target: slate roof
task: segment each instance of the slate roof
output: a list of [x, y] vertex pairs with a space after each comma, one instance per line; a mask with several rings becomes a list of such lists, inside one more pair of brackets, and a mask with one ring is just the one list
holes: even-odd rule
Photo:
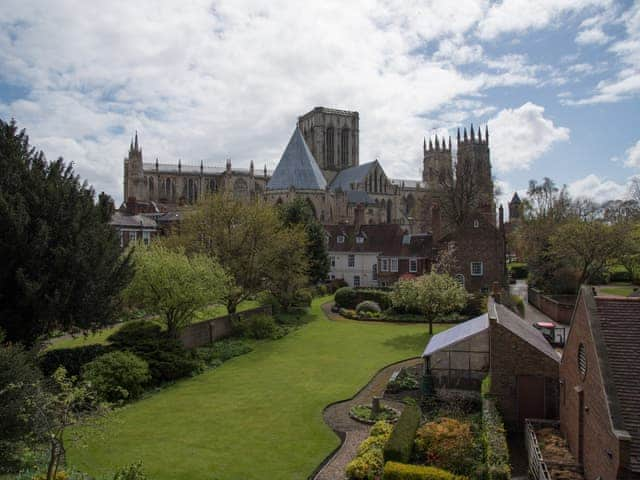
[[510, 203], [515, 204], [520, 204], [521, 202], [521, 200], [517, 192], [515, 192], [510, 202]]
[[[457, 325], [433, 336], [428, 343], [422, 356], [425, 357], [429, 356], [436, 352], [470, 338], [477, 334], [487, 330], [489, 327], [489, 319], [487, 313]], [[490, 347], [487, 344], [487, 349]]]
[[351, 183], [363, 183], [365, 178], [371, 169], [373, 168], [377, 161], [374, 161], [345, 169], [339, 172], [333, 180], [330, 185], [331, 190], [335, 191], [338, 190], [347, 191], [352, 190]]
[[609, 397], [610, 402], [617, 400], [617, 408], [622, 418], [625, 429], [631, 436], [629, 462], [629, 467], [632, 471], [640, 472], [640, 380], [640, 349], [637, 345], [640, 341], [640, 299], [636, 298], [612, 297], [605, 297], [597, 296], [595, 301], [601, 336], [606, 350], [606, 356], [599, 351], [600, 362], [605, 361], [608, 365], [608, 372], [615, 394]]
[[310, 151], [298, 127], [296, 127], [286, 148], [273, 174], [266, 187], [267, 190], [288, 190], [291, 186], [298, 190], [325, 190], [327, 183], [318, 165]]
[[157, 223], [153, 219], [143, 215], [128, 215], [118, 211], [116, 211], [113, 215], [110, 221], [110, 225], [121, 227], [151, 228], [157, 228]]
[[[358, 253], [380, 253], [386, 256], [429, 258], [433, 257], [432, 238], [430, 234], [407, 234], [399, 224], [370, 224], [362, 225], [357, 231], [354, 225], [325, 225], [325, 230], [329, 234], [328, 251], [333, 252]], [[357, 234], [364, 235], [364, 243], [356, 243]], [[340, 234], [346, 237], [343, 243], [338, 243], [337, 238]]]
[[494, 309], [498, 323], [538, 350], [559, 363], [560, 356], [545, 338], [541, 332], [532, 325], [504, 306], [496, 303], [490, 303], [490, 309]]

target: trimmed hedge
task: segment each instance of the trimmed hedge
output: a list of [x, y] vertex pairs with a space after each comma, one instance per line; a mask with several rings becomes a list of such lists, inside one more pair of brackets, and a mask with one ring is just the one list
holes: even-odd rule
[[508, 448], [505, 430], [502, 420], [493, 400], [486, 398], [483, 399], [482, 420], [482, 438], [485, 454], [485, 461], [487, 468], [488, 480], [507, 480], [511, 478], [511, 473]]
[[338, 307], [350, 309], [355, 309], [359, 303], [369, 300], [377, 303], [383, 311], [391, 307], [391, 300], [388, 293], [380, 290], [370, 289], [355, 289], [351, 287], [344, 287], [337, 290], [335, 294], [335, 302]]
[[515, 262], [508, 265], [508, 267], [511, 274], [511, 278], [516, 279], [527, 279], [529, 271], [527, 263], [519, 263]]
[[49, 350], [43, 353], [39, 358], [38, 362], [41, 369], [45, 376], [51, 376], [59, 366], [64, 367], [70, 376], [80, 376], [83, 366], [98, 357], [113, 350], [110, 346], [98, 344], [84, 346], [71, 348]]
[[358, 448], [356, 457], [347, 465], [345, 470], [346, 476], [349, 480], [368, 480], [376, 478], [380, 478], [384, 464], [382, 449], [388, 439], [392, 429], [392, 425], [384, 421], [378, 421], [372, 428], [370, 432], [370, 436], [361, 443]]
[[468, 477], [455, 475], [450, 472], [434, 467], [429, 466], [413, 465], [390, 461], [385, 464], [383, 476], [383, 480], [467, 480]]
[[413, 448], [415, 435], [420, 423], [421, 417], [421, 410], [415, 405], [407, 405], [404, 409], [384, 449], [384, 457], [385, 461], [396, 461], [405, 463], [409, 461]]
[[381, 307], [375, 302], [370, 300], [366, 300], [359, 303], [356, 307], [356, 313], [381, 313]]

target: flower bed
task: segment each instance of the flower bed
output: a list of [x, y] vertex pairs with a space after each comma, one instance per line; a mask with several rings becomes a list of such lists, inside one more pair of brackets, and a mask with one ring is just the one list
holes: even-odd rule
[[376, 417], [372, 418], [372, 405], [356, 405], [350, 408], [349, 415], [350, 417], [360, 422], [368, 424], [373, 424], [379, 421], [396, 422], [400, 414], [396, 409], [386, 406], [380, 406], [380, 411]]

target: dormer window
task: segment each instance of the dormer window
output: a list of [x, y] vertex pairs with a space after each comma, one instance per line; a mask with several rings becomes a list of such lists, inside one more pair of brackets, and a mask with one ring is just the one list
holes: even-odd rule
[[356, 243], [359, 244], [363, 244], [365, 239], [364, 238], [363, 236], [359, 235], [356, 238]]
[[339, 244], [343, 244], [345, 240], [345, 236], [343, 235], [338, 235], [337, 238], [337, 243]]

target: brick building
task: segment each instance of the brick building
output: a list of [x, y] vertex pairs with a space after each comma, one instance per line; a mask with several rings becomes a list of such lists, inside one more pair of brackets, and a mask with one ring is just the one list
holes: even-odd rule
[[132, 242], [140, 241], [148, 245], [150, 241], [159, 234], [158, 224], [154, 219], [142, 214], [131, 215], [120, 211], [116, 211], [111, 218], [110, 224], [115, 228], [119, 235], [120, 241], [120, 245], [123, 249]]
[[561, 394], [560, 405], [560, 425], [572, 452], [584, 468], [584, 475], [586, 480], [640, 479], [640, 348], [640, 299], [595, 296], [591, 287], [582, 286], [572, 320], [571, 329], [564, 351], [560, 369]]
[[489, 317], [491, 393], [496, 399], [496, 403], [503, 417], [506, 426], [512, 430], [522, 430], [525, 418], [556, 419], [558, 414], [558, 382], [560, 355], [554, 350], [541, 333], [530, 324], [502, 305], [490, 304]]

